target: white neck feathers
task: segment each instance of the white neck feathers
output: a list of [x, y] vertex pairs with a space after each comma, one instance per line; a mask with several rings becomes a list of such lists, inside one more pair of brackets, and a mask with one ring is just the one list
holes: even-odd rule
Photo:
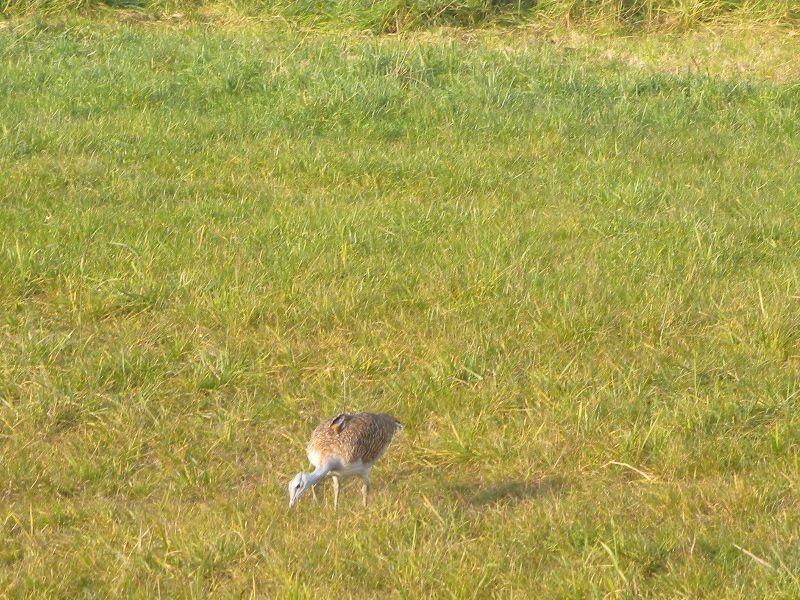
[[314, 471], [308, 474], [307, 483], [307, 489], [312, 487], [318, 483], [327, 476], [331, 469], [328, 463], [325, 463], [316, 468]]

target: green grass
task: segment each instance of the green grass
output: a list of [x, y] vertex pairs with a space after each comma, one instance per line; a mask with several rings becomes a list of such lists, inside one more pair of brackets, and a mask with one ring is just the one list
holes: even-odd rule
[[[0, 596], [274, 596], [795, 598], [800, 592], [800, 460], [800, 211], [800, 90], [794, 64], [799, 42], [772, 32], [622, 40], [442, 32], [403, 38], [303, 32], [272, 26], [142, 25], [37, 19], [0, 28]], [[306, 498], [289, 514], [285, 485], [305, 465], [304, 443], [318, 419], [339, 410], [347, 378], [349, 408], [392, 411], [407, 427], [373, 475], [374, 503], [362, 511], [355, 487], [346, 487], [339, 514]]]
[[381, 33], [393, 33], [435, 26], [470, 27], [492, 25], [515, 25], [534, 24], [547, 27], [578, 24], [593, 29], [674, 30], [694, 28], [710, 23], [773, 23], [796, 28], [800, 21], [800, 0], [335, 0], [272, 0], [268, 1], [238, 0], [0, 0], [0, 15], [78, 13], [96, 12], [105, 9], [132, 9], [150, 17], [169, 14], [176, 11], [202, 14], [221, 12], [260, 17], [274, 17], [317, 27], [364, 30]]

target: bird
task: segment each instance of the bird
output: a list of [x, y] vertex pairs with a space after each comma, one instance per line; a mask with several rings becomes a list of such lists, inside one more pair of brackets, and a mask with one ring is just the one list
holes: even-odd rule
[[302, 495], [310, 488], [316, 498], [314, 487], [330, 475], [333, 482], [334, 511], [338, 509], [339, 487], [339, 479], [356, 475], [362, 479], [362, 500], [366, 508], [370, 485], [370, 471], [373, 466], [386, 452], [396, 432], [403, 428], [402, 424], [389, 414], [381, 413], [359, 412], [355, 413], [341, 413], [320, 423], [313, 432], [306, 449], [309, 461], [316, 468], [311, 472], [299, 472], [288, 485], [290, 510]]

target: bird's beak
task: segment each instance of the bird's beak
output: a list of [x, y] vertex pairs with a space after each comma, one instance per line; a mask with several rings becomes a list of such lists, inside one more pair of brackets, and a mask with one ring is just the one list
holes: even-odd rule
[[289, 509], [291, 510], [296, 502], [297, 498], [297, 495], [295, 494], [290, 498], [289, 503]]

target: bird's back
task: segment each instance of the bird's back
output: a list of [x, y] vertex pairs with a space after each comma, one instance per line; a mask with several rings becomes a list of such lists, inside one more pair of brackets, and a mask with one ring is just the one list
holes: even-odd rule
[[313, 432], [307, 450], [310, 461], [316, 465], [324, 461], [331, 455], [335, 455], [345, 464], [351, 464], [360, 461], [366, 465], [374, 463], [384, 454], [396, 431], [403, 426], [391, 416], [385, 413], [353, 413], [338, 415], [322, 422]]

